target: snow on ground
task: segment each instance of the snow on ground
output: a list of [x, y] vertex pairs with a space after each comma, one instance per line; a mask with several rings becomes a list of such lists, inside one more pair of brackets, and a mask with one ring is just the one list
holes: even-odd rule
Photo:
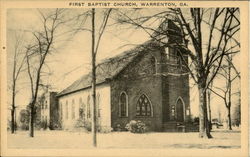
[[[200, 139], [197, 132], [193, 133], [175, 133], [159, 132], [140, 134], [135, 134], [128, 132], [114, 132], [103, 134], [105, 133], [98, 133], [97, 138], [98, 148], [172, 148], [196, 148], [200, 149], [223, 148], [240, 148], [240, 131], [235, 130], [231, 131], [215, 130], [217, 131], [212, 132], [213, 139]], [[92, 137], [91, 133], [77, 131], [35, 131], [35, 137], [33, 138], [28, 137], [28, 131], [19, 131], [15, 134], [11, 134], [8, 132], [7, 140], [8, 148], [39, 149], [68, 149], [66, 148], [75, 149], [86, 149], [91, 148], [91, 141]]]

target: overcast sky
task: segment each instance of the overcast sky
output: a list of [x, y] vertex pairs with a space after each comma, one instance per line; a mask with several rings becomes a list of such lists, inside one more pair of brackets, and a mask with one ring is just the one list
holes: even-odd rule
[[[69, 40], [58, 42], [56, 52], [48, 57], [47, 64], [49, 68], [45, 69], [46, 71], [50, 71], [51, 75], [43, 77], [43, 82], [52, 85], [52, 90], [59, 91], [65, 88], [82, 75], [90, 70], [91, 38], [90, 33], [86, 31], [77, 33], [74, 37]], [[124, 29], [126, 28], [115, 25], [111, 25], [115, 22], [111, 18], [108, 24], [108, 26], [101, 41], [97, 57], [98, 62], [103, 59], [117, 55], [125, 50], [130, 49], [134, 46], [142, 43], [148, 40], [149, 36], [142, 29]], [[15, 40], [14, 32], [17, 32], [21, 30], [31, 30], [39, 27], [40, 20], [36, 9], [8, 9], [7, 18], [7, 33], [8, 69], [8, 76], [10, 76], [12, 70], [11, 61], [12, 63], [11, 57], [13, 53], [13, 44]], [[24, 73], [22, 73], [20, 82], [23, 84], [18, 87], [22, 89], [17, 96], [17, 104], [20, 106], [27, 106], [30, 97], [29, 88], [27, 85], [27, 80]], [[197, 115], [198, 113], [198, 94], [196, 88], [192, 88], [190, 92], [191, 97], [190, 100], [192, 114]], [[213, 100], [215, 105], [211, 107], [213, 110], [224, 109], [221, 99], [214, 96]], [[147, 15], [161, 11], [158, 9], [148, 9], [142, 13]], [[70, 10], [77, 13], [84, 11], [84, 9]], [[101, 13], [97, 17], [97, 25], [100, 20]], [[239, 57], [235, 59], [238, 64]], [[239, 83], [235, 87], [237, 90]], [[87, 21], [86, 25], [89, 26]]]

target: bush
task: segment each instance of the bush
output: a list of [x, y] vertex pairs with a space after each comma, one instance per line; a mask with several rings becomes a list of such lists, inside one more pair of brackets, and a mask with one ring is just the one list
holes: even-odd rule
[[[90, 120], [86, 120], [79, 118], [81, 119], [78, 119], [74, 126], [75, 128], [79, 129], [83, 128], [84, 130], [91, 131], [92, 129], [92, 122]], [[100, 127], [97, 123], [97, 128], [96, 128], [98, 132], [107, 133], [111, 132], [111, 128], [109, 127], [104, 127], [106, 126]]]
[[74, 123], [74, 128], [77, 129], [83, 129], [89, 131], [91, 131], [91, 126], [92, 128], [91, 123], [91, 121], [87, 121], [84, 119], [80, 118], [78, 119], [77, 120], [75, 124]]
[[20, 129], [23, 130], [29, 130], [29, 124], [23, 123], [20, 124]]
[[199, 125], [199, 117], [195, 117], [194, 119], [194, 123], [198, 123]]
[[115, 128], [116, 131], [122, 131], [122, 128], [120, 124], [117, 124]]
[[42, 121], [40, 124], [42, 129], [46, 130], [48, 127], [48, 125], [46, 121]]
[[125, 128], [129, 131], [133, 133], [145, 133], [147, 129], [146, 124], [141, 121], [137, 120], [139, 121], [133, 120], [131, 120], [126, 126]]
[[126, 124], [128, 123], [115, 123], [113, 129], [113, 131], [118, 131], [119, 132], [124, 131], [128, 131], [126, 128]]
[[57, 130], [61, 129], [61, 126], [59, 122], [51, 122], [50, 126], [49, 124], [49, 129], [52, 130]]
[[83, 119], [77, 119], [76, 124], [75, 122], [75, 127], [78, 128], [83, 128], [85, 124], [85, 123]]
[[84, 127], [87, 131], [91, 131], [92, 130], [92, 126], [91, 121], [84, 121]]

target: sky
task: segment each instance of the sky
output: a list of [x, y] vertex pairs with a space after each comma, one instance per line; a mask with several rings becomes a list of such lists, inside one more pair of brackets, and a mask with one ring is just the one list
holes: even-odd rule
[[[90, 71], [91, 47], [91, 34], [87, 31], [82, 31], [70, 38], [63, 38], [56, 43], [56, 50], [52, 55], [48, 56], [46, 65], [44, 70], [51, 74], [43, 76], [43, 82], [53, 85], [51, 90], [56, 91], [61, 91], [81, 76]], [[149, 39], [149, 35], [140, 29], [135, 29], [114, 25], [114, 20], [111, 18], [102, 38], [97, 56], [97, 63], [106, 58], [109, 58], [144, 42]], [[32, 30], [39, 29], [40, 25], [40, 21], [37, 10], [33, 9], [9, 9], [7, 13], [7, 34], [8, 68], [7, 72], [9, 78], [11, 75], [12, 63], [11, 56], [13, 56], [13, 46], [15, 42], [15, 32], [23, 32], [23, 30]], [[19, 92], [17, 95], [17, 103], [19, 108], [23, 108], [27, 105], [30, 98], [30, 94], [28, 85], [28, 81], [25, 73], [21, 73], [19, 83], [20, 81]], [[198, 96], [197, 87], [190, 88], [190, 97], [191, 113], [196, 116], [198, 116]], [[221, 99], [213, 95], [212, 101], [213, 103], [212, 110], [217, 111], [213, 113], [215, 117], [220, 110], [226, 110]], [[145, 15], [149, 15], [159, 11], [159, 9], [148, 9], [142, 12]], [[76, 9], [69, 12], [71, 14], [83, 12], [85, 10]], [[29, 40], [29, 37], [24, 32], [23, 37], [23, 43]], [[219, 79], [215, 80], [216, 85], [220, 86], [224, 83]], [[97, 16], [97, 27], [100, 22], [101, 16], [101, 11]], [[236, 65], [239, 69], [238, 65], [240, 57], [235, 58]], [[235, 89], [239, 88], [239, 83], [235, 83], [234, 88]], [[68, 28], [64, 28], [60, 31], [64, 32]], [[190, 78], [190, 87], [193, 83]], [[237, 97], [235, 97], [233, 101], [237, 101]], [[88, 20], [85, 25], [89, 26]], [[156, 25], [157, 23], [152, 23], [152, 25]]]

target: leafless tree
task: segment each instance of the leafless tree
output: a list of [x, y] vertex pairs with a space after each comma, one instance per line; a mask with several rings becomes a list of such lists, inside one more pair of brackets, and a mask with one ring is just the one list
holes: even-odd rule
[[25, 56], [23, 55], [24, 53], [22, 47], [22, 41], [23, 39], [21, 35], [16, 32], [15, 33], [15, 39], [14, 48], [13, 63], [12, 80], [11, 93], [12, 91], [11, 107], [12, 105], [11, 112], [11, 133], [13, 134], [15, 131], [15, 120], [16, 104], [16, 97], [17, 91], [18, 93], [17, 87], [19, 76], [23, 69], [23, 66], [25, 62]]
[[92, 26], [91, 30], [92, 38], [91, 52], [92, 56], [92, 102], [93, 105], [92, 110], [92, 138], [93, 146], [96, 147], [97, 145], [97, 139], [96, 135], [97, 131], [97, 115], [96, 94], [96, 57], [101, 40], [103, 34], [107, 25], [111, 11], [113, 9], [109, 9], [105, 10], [103, 19], [97, 36], [97, 41], [96, 38], [96, 27], [95, 23], [96, 15], [96, 11], [94, 7], [92, 10]]
[[[79, 32], [86, 31], [91, 33], [91, 75], [92, 81], [91, 85], [92, 89], [92, 104], [91, 113], [92, 111], [91, 118], [92, 122], [91, 125], [92, 137], [92, 141], [93, 147], [97, 147], [97, 114], [96, 93], [96, 58], [98, 51], [102, 38], [107, 26], [108, 22], [109, 21], [112, 9], [100, 9], [96, 10], [94, 7], [93, 9], [89, 9], [82, 12], [75, 12], [77, 13], [72, 15], [72, 21], [75, 21], [74, 25], [69, 32], [73, 32], [74, 34]], [[87, 21], [90, 20], [90, 28]], [[97, 13], [101, 13], [98, 16]]]
[[37, 100], [39, 89], [41, 83], [42, 71], [45, 65], [48, 55], [53, 51], [53, 47], [55, 43], [55, 39], [58, 31], [62, 25], [66, 22], [63, 16], [64, 14], [64, 9], [56, 9], [54, 10], [46, 13], [41, 10], [38, 10], [42, 20], [42, 29], [35, 31], [31, 31], [32, 37], [33, 37], [32, 41], [26, 48], [26, 58], [27, 72], [30, 83], [31, 99], [29, 103], [30, 114], [29, 133], [30, 137], [34, 137], [34, 123], [35, 105]]
[[[178, 53], [181, 57], [195, 83], [197, 84], [199, 92], [199, 137], [204, 138], [212, 138], [209, 127], [207, 111], [207, 90], [209, 86], [214, 79], [221, 66], [222, 61], [225, 56], [232, 53], [237, 53], [240, 46], [239, 42], [236, 37], [240, 29], [239, 12], [239, 8], [192, 8], [186, 9], [174, 8], [170, 9], [148, 16], [135, 17], [123, 12], [119, 12], [122, 18], [118, 21], [121, 23], [127, 23], [143, 30], [152, 38], [167, 46], [176, 48]], [[152, 21], [166, 22], [166, 19], [170, 19], [177, 24], [180, 29], [180, 33], [173, 30], [168, 30], [168, 31], [156, 28], [150, 27]], [[177, 38], [173, 45], [163, 40], [169, 35], [175, 35]], [[190, 63], [185, 62], [182, 52], [184, 51], [187, 53], [190, 59]], [[228, 43], [231, 39], [234, 45], [230, 48]], [[217, 64], [216, 70], [212, 70], [214, 64]], [[184, 39], [182, 43], [177, 40]], [[156, 33], [158, 36], [152, 35]], [[172, 31], [172, 34], [168, 33]]]
[[233, 64], [233, 59], [232, 55], [227, 55], [225, 58], [225, 64], [222, 65], [222, 67], [218, 73], [218, 77], [221, 76], [225, 81], [225, 87], [213, 87], [213, 89], [209, 88], [209, 90], [210, 90], [224, 101], [225, 107], [227, 108], [228, 128], [230, 130], [232, 130], [231, 115], [232, 97], [233, 93], [232, 92], [232, 83], [237, 79], [235, 78], [239, 78], [240, 76], [237, 69], [235, 69], [235, 73], [237, 73], [233, 76], [232, 70], [236, 67]]

